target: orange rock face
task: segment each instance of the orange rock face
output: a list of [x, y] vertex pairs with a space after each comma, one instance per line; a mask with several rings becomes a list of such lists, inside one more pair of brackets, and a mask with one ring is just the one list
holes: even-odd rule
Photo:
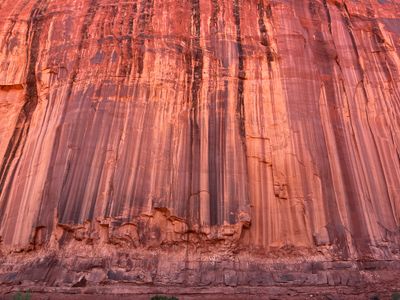
[[[178, 274], [184, 270], [201, 270], [200, 274], [214, 274], [200, 265], [187, 267], [192, 261], [213, 263], [244, 256], [247, 262], [271, 263], [270, 258], [288, 259], [293, 256], [317, 260], [398, 260], [400, 240], [400, 2], [396, 0], [184, 0], [88, 0], [66, 1], [2, 0], [0, 6], [0, 225], [2, 259], [16, 267], [29, 258], [80, 254], [93, 262], [93, 250], [101, 257], [118, 257], [120, 252], [143, 255], [141, 276], [125, 268], [120, 274], [108, 264], [100, 263], [95, 274], [78, 267], [71, 284], [86, 274], [76, 287], [103, 280], [129, 281], [130, 276], [141, 283], [212, 284], [218, 279], [212, 277], [176, 280], [166, 275], [157, 281], [149, 269], [168, 270], [166, 274]], [[228, 265], [219, 285], [250, 285], [239, 280], [267, 272]], [[171, 266], [159, 257], [173, 257], [177, 265]], [[74, 263], [57, 258], [59, 269]], [[0, 269], [7, 280], [10, 269]], [[283, 283], [273, 277], [271, 284]], [[185, 261], [181, 270], [176, 266]]]

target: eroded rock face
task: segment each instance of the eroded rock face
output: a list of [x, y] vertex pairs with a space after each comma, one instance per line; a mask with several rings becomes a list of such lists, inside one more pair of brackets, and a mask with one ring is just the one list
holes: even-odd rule
[[[73, 253], [79, 249], [82, 255], [94, 248], [132, 249], [144, 252], [172, 250], [199, 253], [260, 255], [264, 257], [318, 256], [328, 259], [397, 259], [399, 250], [400, 182], [400, 1], [298, 0], [134, 0], [130, 1], [92, 0], [63, 1], [3, 0], [0, 4], [0, 233], [2, 254], [30, 251], [44, 255], [62, 248]], [[238, 280], [228, 274], [227, 286]]]

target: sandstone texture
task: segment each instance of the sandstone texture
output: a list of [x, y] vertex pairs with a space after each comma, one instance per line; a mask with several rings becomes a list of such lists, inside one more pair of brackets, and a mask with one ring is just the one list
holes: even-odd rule
[[188, 288], [187, 295], [195, 293], [255, 295], [306, 298], [320, 288], [327, 293], [365, 297], [377, 292], [386, 296], [400, 287], [400, 215], [400, 0], [101, 0], [0, 0], [0, 290], [9, 293], [19, 287], [35, 287], [38, 292], [104, 294], [111, 292], [145, 294], [154, 292], [148, 286], [169, 286], [177, 288], [163, 292], [177, 294], [180, 288]]

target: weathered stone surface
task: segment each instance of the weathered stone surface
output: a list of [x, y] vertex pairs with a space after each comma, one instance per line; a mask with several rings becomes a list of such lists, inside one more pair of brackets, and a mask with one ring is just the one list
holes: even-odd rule
[[[289, 0], [81, 0], [71, 1], [43, 0], [1, 0], [0, 5], [0, 218], [1, 283], [11, 284], [28, 280], [79, 288], [114, 281], [141, 283], [208, 286], [264, 286], [285, 284], [358, 286], [375, 278], [388, 282], [398, 268], [384, 274], [381, 268], [388, 261], [399, 266], [400, 226], [400, 3], [396, 0]], [[315, 262], [299, 266], [296, 261], [304, 259]], [[43, 267], [53, 271], [44, 274]]]

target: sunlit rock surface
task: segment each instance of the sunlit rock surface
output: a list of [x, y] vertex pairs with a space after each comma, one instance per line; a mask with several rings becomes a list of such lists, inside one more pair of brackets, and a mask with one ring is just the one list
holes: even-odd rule
[[[112, 281], [190, 286], [215, 286], [300, 284], [311, 285], [354, 285], [392, 280], [399, 267], [389, 268], [378, 261], [398, 263], [400, 241], [400, 2], [396, 0], [136, 0], [127, 1], [111, 0], [0, 0], [0, 227], [3, 283], [39, 281], [51, 285], [79, 287]], [[348, 261], [355, 279], [330, 279], [329, 270], [344, 269], [323, 265], [334, 261]], [[384, 269], [386, 273], [375, 280], [366, 275], [358, 261], [378, 262], [372, 270]], [[297, 274], [280, 279], [268, 274], [278, 262]], [[322, 261], [322, 266], [311, 271], [307, 264], [294, 268], [293, 260]], [[120, 255], [135, 262], [118, 264]], [[72, 260], [78, 252], [81, 261]]]

